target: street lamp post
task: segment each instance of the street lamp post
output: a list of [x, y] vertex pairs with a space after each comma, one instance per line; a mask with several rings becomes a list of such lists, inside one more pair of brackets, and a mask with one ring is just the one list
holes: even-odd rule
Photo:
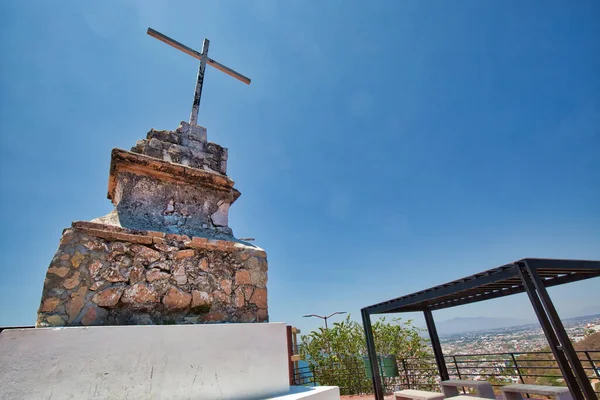
[[335, 312], [327, 316], [322, 316], [314, 314], [310, 314], [302, 316], [304, 317], [315, 317], [323, 319], [325, 323], [325, 329], [328, 330], [327, 319], [335, 315], [340, 314], [345, 314], [348, 312], [343, 312], [337, 311], [339, 312]]

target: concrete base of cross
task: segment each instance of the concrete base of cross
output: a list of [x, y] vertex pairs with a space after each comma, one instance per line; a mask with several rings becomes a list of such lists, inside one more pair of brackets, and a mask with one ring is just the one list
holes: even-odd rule
[[339, 388], [336, 386], [319, 386], [315, 387], [297, 386], [291, 386], [289, 392], [283, 395], [269, 398], [266, 400], [296, 400], [300, 399], [321, 400], [339, 400], [340, 398]]
[[339, 399], [339, 390], [335, 388], [290, 387], [289, 380], [286, 327], [284, 323], [252, 324], [179, 325], [165, 326], [119, 326], [43, 328], [4, 330], [0, 335], [0, 399], [93, 399], [180, 399], [185, 398], [208, 399], [297, 399], [328, 400]]

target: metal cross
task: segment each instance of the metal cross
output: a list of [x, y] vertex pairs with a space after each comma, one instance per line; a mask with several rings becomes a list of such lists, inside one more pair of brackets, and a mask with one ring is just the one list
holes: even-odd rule
[[150, 28], [148, 28], [147, 34], [191, 56], [200, 60], [192, 110], [190, 117], [190, 125], [197, 125], [198, 114], [202, 89], [206, 64], [210, 65], [231, 76], [247, 84], [250, 84], [251, 80], [248, 78], [208, 57], [209, 41], [208, 39], [204, 39], [203, 45], [201, 53], [194, 50]]

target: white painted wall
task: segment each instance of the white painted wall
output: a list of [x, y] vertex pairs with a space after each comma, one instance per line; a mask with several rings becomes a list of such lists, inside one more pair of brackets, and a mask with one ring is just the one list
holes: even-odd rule
[[289, 393], [286, 332], [284, 323], [262, 323], [258, 324], [230, 324], [155, 326], [120, 326], [47, 328], [4, 330], [0, 336], [0, 399], [162, 399], [261, 399]]
[[266, 400], [297, 400], [301, 399], [303, 400], [307, 399], [314, 400], [340, 400], [339, 388], [336, 386], [318, 386], [314, 387], [298, 386], [291, 386], [289, 393], [284, 395], [270, 398]]

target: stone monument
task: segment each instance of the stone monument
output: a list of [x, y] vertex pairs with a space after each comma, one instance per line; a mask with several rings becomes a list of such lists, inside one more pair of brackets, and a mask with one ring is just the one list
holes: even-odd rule
[[252, 244], [235, 238], [228, 224], [228, 210], [241, 194], [227, 175], [228, 150], [215, 143], [208, 142], [206, 129], [196, 124], [206, 63], [246, 83], [250, 83], [249, 79], [209, 58], [207, 54], [209, 41], [205, 39], [201, 54], [149, 28], [149, 34], [199, 59], [200, 63], [190, 123], [183, 122], [173, 131], [152, 130], [129, 151], [112, 149], [108, 189], [108, 197], [115, 207], [113, 212], [90, 222], [78, 221], [63, 232], [59, 247], [47, 271], [36, 326], [178, 324], [221, 322], [268, 322], [267, 291], [267, 261], [265, 252]]
[[151, 131], [129, 151], [116, 149], [112, 150], [108, 195], [115, 207], [113, 212], [90, 222], [78, 221], [64, 231], [57, 252], [48, 268], [36, 328], [3, 330], [0, 334], [0, 400], [25, 399], [204, 399], [339, 400], [339, 388], [290, 386], [288, 346], [285, 323], [243, 323], [268, 321], [266, 252], [246, 241], [236, 239], [228, 225], [228, 209], [240, 195], [227, 175], [227, 149], [207, 141], [206, 130], [196, 124], [205, 65], [209, 64], [247, 83], [248, 79], [207, 57], [208, 40], [201, 54], [149, 28], [149, 34], [201, 60], [190, 123], [183, 122], [175, 131]]

